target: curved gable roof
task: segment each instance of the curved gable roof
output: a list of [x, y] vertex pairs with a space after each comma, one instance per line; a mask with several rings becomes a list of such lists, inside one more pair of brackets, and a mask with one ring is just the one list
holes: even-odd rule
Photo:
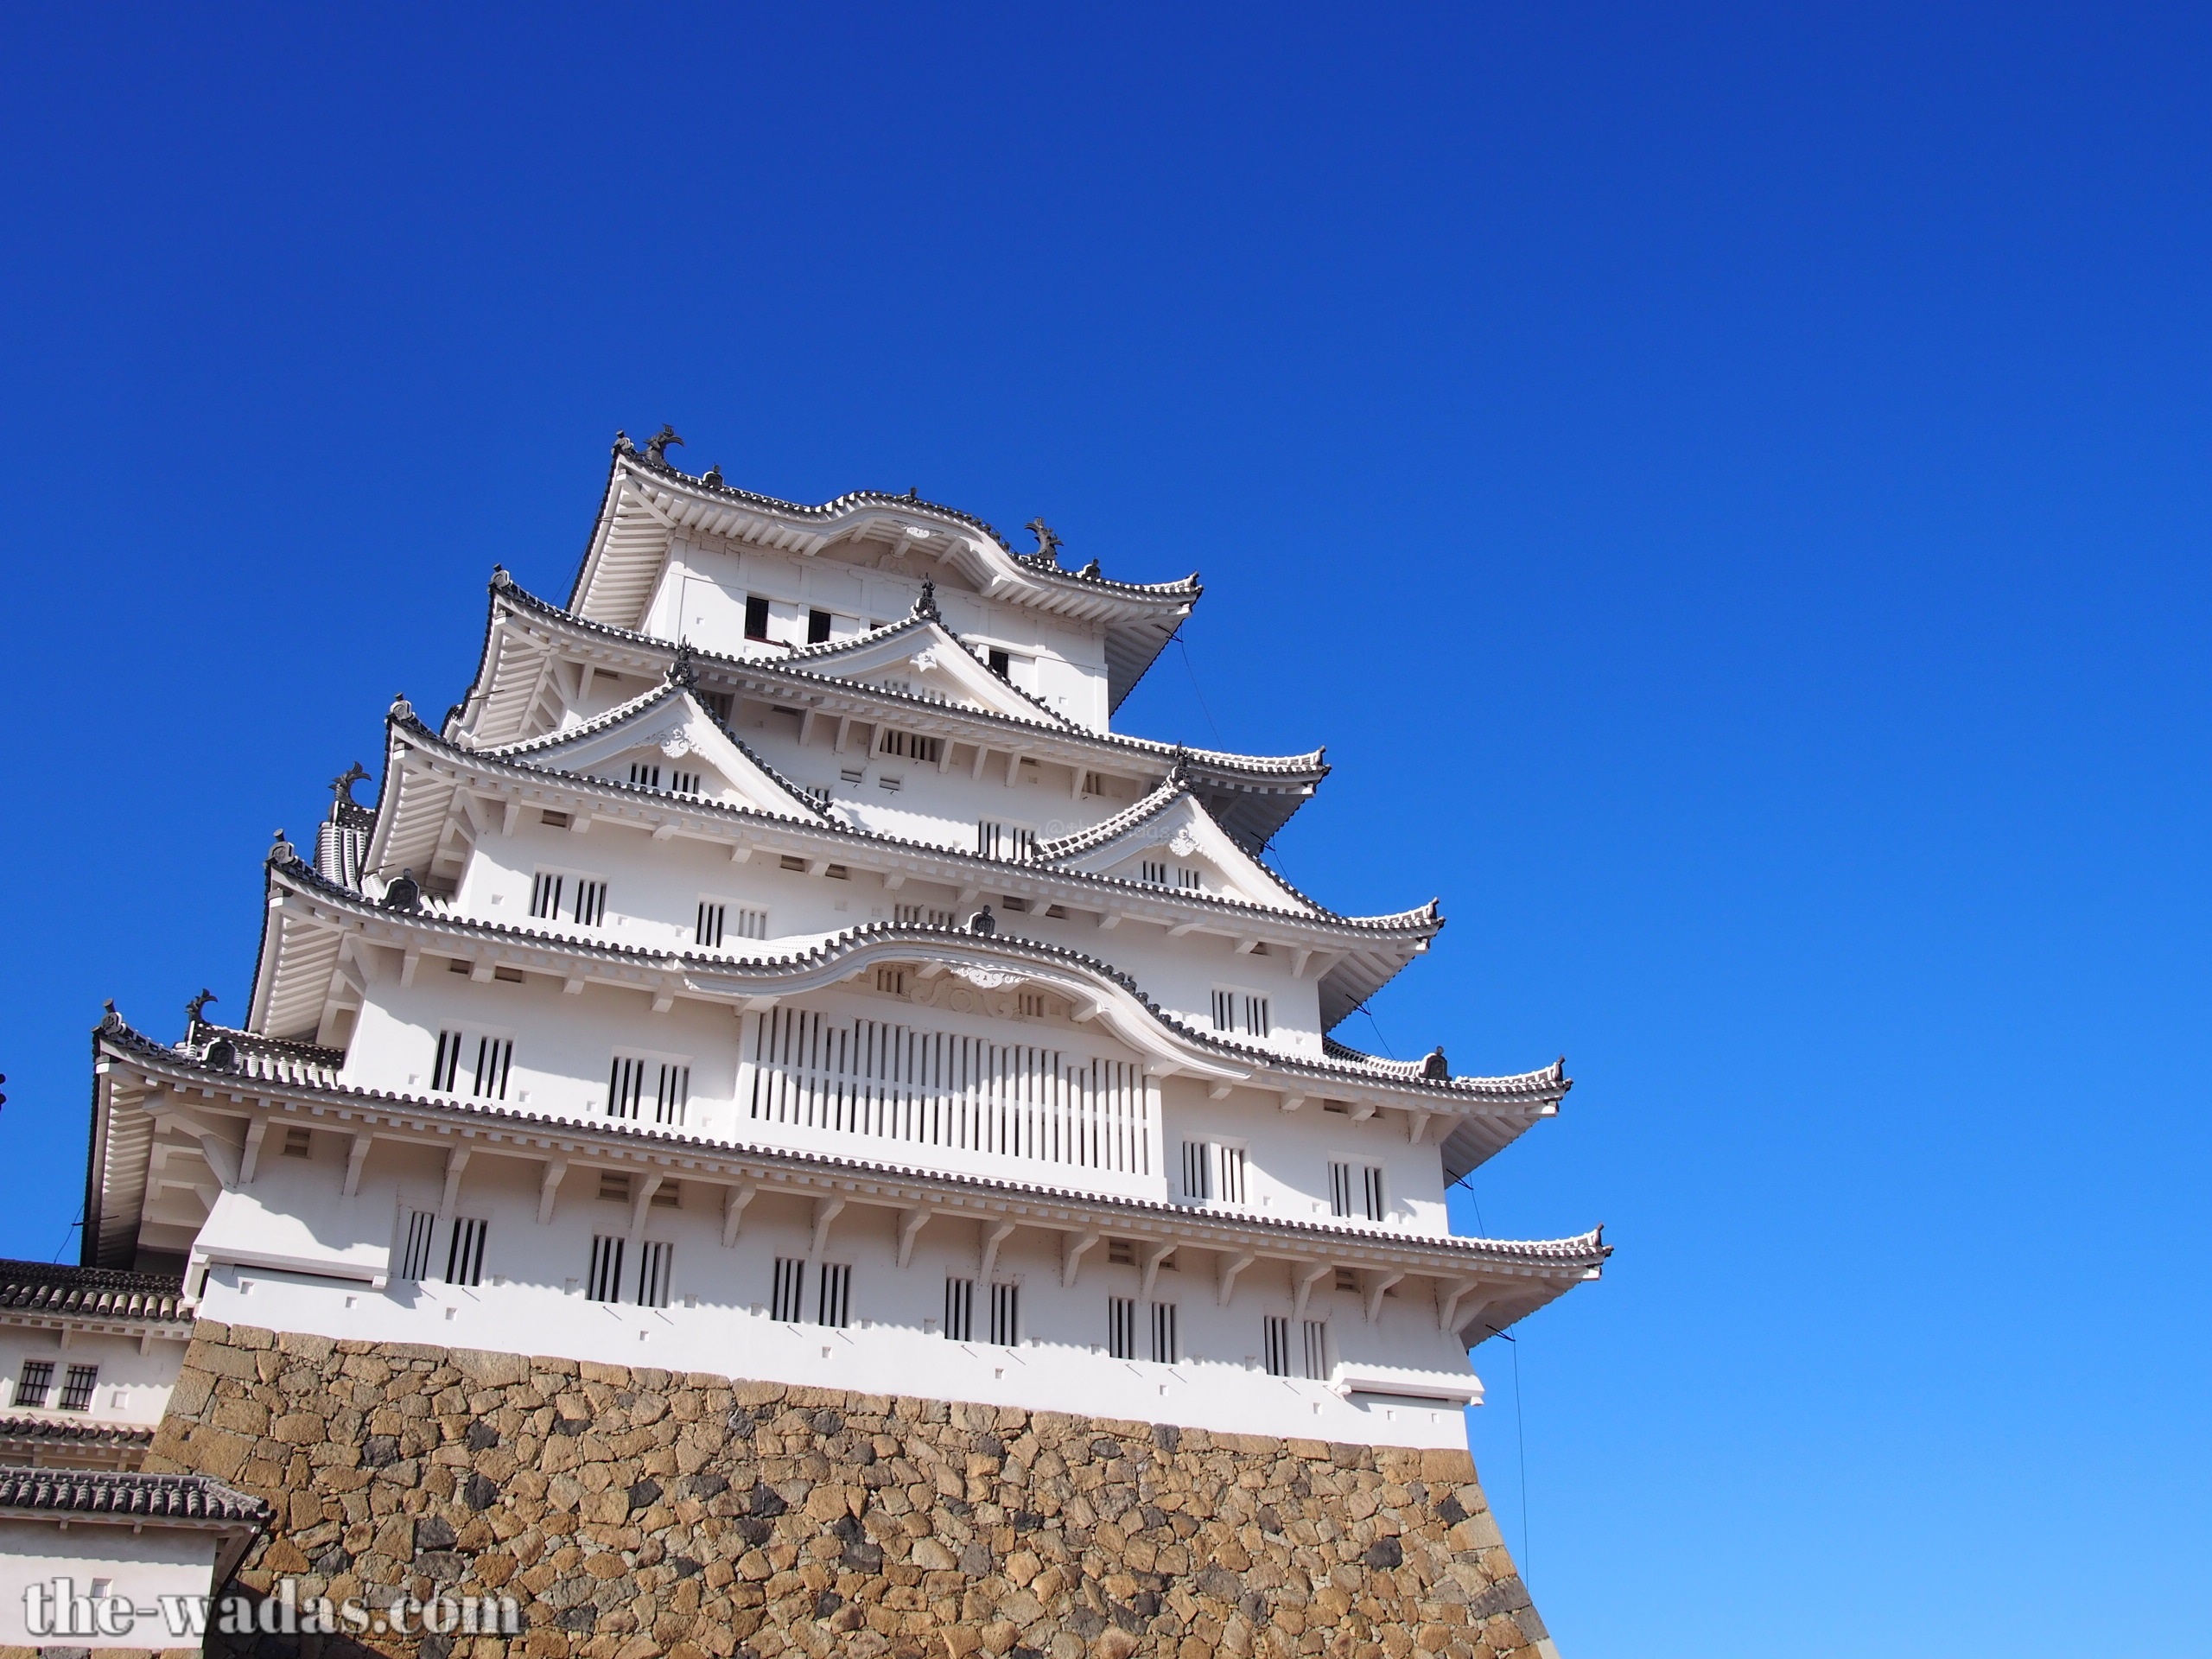
[[1104, 631], [1110, 708], [1118, 708], [1203, 594], [1196, 573], [1176, 582], [1145, 584], [1115, 582], [1092, 573], [1065, 571], [1043, 556], [1016, 556], [990, 526], [977, 518], [911, 496], [855, 491], [815, 506], [790, 502], [694, 477], [637, 454], [619, 436], [601, 505], [568, 604], [573, 615], [627, 628], [641, 620], [676, 531], [683, 531], [810, 556], [834, 542], [879, 533], [893, 541], [923, 547], [959, 571], [988, 598], [1094, 624]]

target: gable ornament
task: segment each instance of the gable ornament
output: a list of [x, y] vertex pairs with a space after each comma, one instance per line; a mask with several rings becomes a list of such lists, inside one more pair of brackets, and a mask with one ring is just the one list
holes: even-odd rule
[[1168, 843], [1169, 849], [1177, 857], [1188, 857], [1198, 849], [1198, 843], [1188, 825], [1179, 827]]

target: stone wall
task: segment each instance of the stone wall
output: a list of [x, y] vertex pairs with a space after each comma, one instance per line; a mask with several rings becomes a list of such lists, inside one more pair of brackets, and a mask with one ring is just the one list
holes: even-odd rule
[[884, 1397], [508, 1354], [345, 1341], [201, 1322], [146, 1467], [207, 1471], [270, 1499], [278, 1519], [239, 1577], [258, 1592], [289, 1576], [301, 1598], [512, 1594], [523, 1605], [520, 1637], [377, 1639], [380, 1650], [424, 1659], [489, 1659], [512, 1647], [534, 1659], [742, 1659], [785, 1655], [1130, 1656], [1449, 1654], [1485, 1659], [1550, 1651], [1464, 1452], [1408, 1451], [1231, 1435], [920, 1399]]

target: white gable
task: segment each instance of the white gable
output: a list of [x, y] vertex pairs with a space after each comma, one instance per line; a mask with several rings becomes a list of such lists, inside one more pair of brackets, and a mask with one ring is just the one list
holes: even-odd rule
[[1039, 860], [1065, 868], [1184, 890], [1195, 889], [1217, 898], [1300, 914], [1317, 914], [1316, 907], [1287, 886], [1236, 842], [1185, 789], [1163, 790], [1089, 835], [1067, 838], [1059, 852], [1049, 842], [1038, 849]]

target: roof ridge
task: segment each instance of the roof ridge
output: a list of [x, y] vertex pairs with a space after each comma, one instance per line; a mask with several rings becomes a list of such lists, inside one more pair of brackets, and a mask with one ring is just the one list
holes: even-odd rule
[[[1244, 756], [1230, 751], [1199, 748], [1070, 723], [1045, 728], [1052, 733], [1166, 758], [1179, 751], [1197, 761], [1263, 775], [1316, 769], [1326, 776], [1325, 746], [1300, 754], [1281, 756]], [[694, 659], [735, 668], [795, 675], [817, 683], [913, 704], [922, 709], [949, 710], [965, 716], [1021, 724], [1035, 724], [995, 710], [970, 709], [950, 702], [900, 693], [859, 681], [843, 680], [792, 665], [792, 658], [739, 657], [692, 646]], [[493, 593], [505, 594], [523, 607], [578, 628], [673, 653], [684, 643], [581, 616], [532, 594], [500, 569], [491, 583]]]
[[[1105, 883], [1135, 893], [1249, 912], [1257, 916], [1292, 916], [1296, 914], [1196, 890], [1169, 890], [1094, 873], [1049, 868], [1026, 861], [1001, 860], [936, 842], [916, 841], [849, 823], [825, 811], [811, 828], [829, 830], [867, 843], [959, 859], [988, 867], [1035, 871], [1082, 881]], [[1441, 925], [1435, 900], [1413, 909], [1369, 918], [1336, 912], [1306, 894], [1263, 864], [1283, 886], [1313, 907], [1319, 919], [1376, 932], [1431, 919]], [[675, 801], [691, 809], [778, 820], [751, 809], [592, 776], [544, 768], [525, 767], [537, 775], [557, 777], [600, 788]], [[522, 766], [515, 757], [490, 748], [471, 749], [441, 735], [412, 712], [395, 704], [391, 722], [435, 744], [446, 753], [467, 759]]]
[[[529, 931], [511, 923], [486, 921], [448, 913], [422, 918], [435, 925], [541, 946], [564, 946], [611, 959], [682, 971], [691, 966], [709, 972], [823, 965], [861, 946], [886, 942], [957, 939], [972, 945], [981, 941], [1001, 950], [1031, 952], [1083, 969], [1121, 986], [1165, 1029], [1200, 1046], [1242, 1060], [1324, 1075], [1340, 1075], [1324, 1061], [1228, 1040], [1217, 1033], [1186, 1024], [1155, 1002], [1131, 976], [1103, 959], [1061, 945], [1010, 934], [977, 934], [960, 927], [871, 922], [826, 935], [798, 954], [747, 956], [730, 951], [710, 957], [692, 950], [653, 952], [642, 947]], [[410, 911], [392, 911], [323, 876], [294, 852], [289, 860], [270, 861], [270, 880], [283, 875], [365, 912], [385, 916], [420, 914]], [[1557, 1067], [1502, 1077], [1412, 1077], [1402, 1080], [1437, 1086], [1444, 1093], [1508, 1092], [1539, 1079], [1564, 1080]]]
[[794, 502], [684, 473], [664, 460], [656, 461], [640, 452], [626, 454], [619, 444], [615, 450], [618, 471], [626, 460], [639, 472], [675, 480], [715, 497], [738, 500], [804, 518], [826, 518], [860, 505], [897, 507], [919, 515], [936, 514], [982, 531], [1012, 560], [1033, 570], [1073, 582], [1145, 597], [1179, 596], [1201, 590], [1196, 574], [1169, 582], [1133, 583], [1038, 563], [1034, 555], [1018, 554], [995, 528], [973, 513], [914, 496], [867, 490], [847, 492], [817, 505]]

